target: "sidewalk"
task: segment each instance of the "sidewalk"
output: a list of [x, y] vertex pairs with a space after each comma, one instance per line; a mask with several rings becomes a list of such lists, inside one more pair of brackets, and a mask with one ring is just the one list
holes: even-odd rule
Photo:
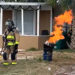
[[[42, 56], [43, 52], [41, 51], [27, 51], [19, 50], [18, 54], [17, 55], [17, 59], [33, 59], [37, 57]], [[2, 56], [0, 56], [0, 60], [2, 60]], [[9, 58], [10, 60], [10, 55]]]
[[43, 52], [41, 51], [27, 51], [29, 52], [23, 51], [19, 51], [17, 55], [17, 59], [32, 59], [37, 57], [42, 56]]

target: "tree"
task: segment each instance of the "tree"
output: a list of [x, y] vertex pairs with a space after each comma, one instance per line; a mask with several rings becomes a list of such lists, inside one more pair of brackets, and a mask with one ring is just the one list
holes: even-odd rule
[[[74, 17], [72, 25], [72, 30], [71, 43], [69, 46], [71, 49], [75, 49], [75, 0], [47, 0], [47, 3], [51, 5], [52, 6], [54, 10], [60, 8], [61, 8], [61, 13], [62, 13], [66, 10], [72, 9], [73, 15]], [[56, 13], [56, 12], [55, 11], [55, 13]], [[58, 14], [59, 14], [59, 13], [58, 12]]]
[[64, 11], [70, 9], [72, 4], [72, 0], [44, 0], [54, 8], [59, 7], [60, 7], [62, 11]]
[[72, 34], [71, 41], [70, 48], [75, 49], [75, 0], [72, 0], [72, 8], [74, 19], [73, 18], [72, 30]]

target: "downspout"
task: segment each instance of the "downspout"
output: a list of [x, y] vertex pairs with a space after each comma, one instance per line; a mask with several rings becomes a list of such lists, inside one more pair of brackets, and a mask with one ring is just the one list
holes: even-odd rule
[[51, 8], [50, 12], [51, 10], [50, 17], [50, 34], [52, 31], [52, 6]]

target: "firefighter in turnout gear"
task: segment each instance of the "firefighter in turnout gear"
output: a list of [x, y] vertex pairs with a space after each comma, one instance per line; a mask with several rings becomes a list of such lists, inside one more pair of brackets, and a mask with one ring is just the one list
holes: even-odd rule
[[3, 65], [8, 65], [9, 63], [8, 61], [10, 53], [11, 55], [12, 64], [17, 64], [16, 59], [16, 55], [18, 52], [19, 36], [20, 38], [18, 30], [17, 30], [15, 26], [14, 28], [14, 24], [12, 20], [7, 20], [5, 24], [7, 26], [4, 33], [3, 38], [2, 52], [4, 63], [3, 61]]

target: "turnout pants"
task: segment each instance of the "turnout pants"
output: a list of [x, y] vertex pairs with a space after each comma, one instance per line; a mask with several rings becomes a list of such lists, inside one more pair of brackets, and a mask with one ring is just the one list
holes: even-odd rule
[[4, 52], [3, 57], [4, 61], [8, 61], [9, 57], [10, 53], [11, 55], [11, 59], [12, 61], [16, 60], [16, 55], [18, 51], [17, 48], [16, 44], [15, 46], [7, 46], [5, 51]]

